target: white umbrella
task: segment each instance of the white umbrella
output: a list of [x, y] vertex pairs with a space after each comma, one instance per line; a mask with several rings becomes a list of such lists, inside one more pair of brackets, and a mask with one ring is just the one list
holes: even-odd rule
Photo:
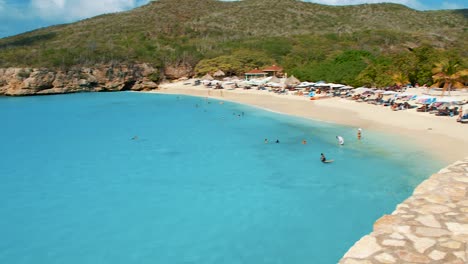
[[450, 103], [454, 103], [462, 101], [461, 99], [453, 97], [443, 97], [439, 98], [436, 98], [436, 102]]
[[327, 85], [334, 89], [335, 88], [340, 88], [346, 86], [342, 84], [338, 84], [330, 83]]

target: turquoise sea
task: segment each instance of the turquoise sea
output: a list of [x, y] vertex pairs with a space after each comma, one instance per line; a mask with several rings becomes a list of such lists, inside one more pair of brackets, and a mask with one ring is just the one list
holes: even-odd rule
[[[336, 263], [358, 239], [370, 232], [376, 219], [393, 211], [395, 206], [411, 194], [414, 187], [443, 165], [416, 148], [392, 136], [364, 130], [362, 141], [356, 139], [356, 127], [345, 127], [277, 114], [243, 105], [195, 97], [124, 92], [120, 93], [89, 93], [38, 97], [0, 98], [1, 127], [0, 134], [0, 263], [22, 264], [147, 263], [176, 264], [198, 263], [202, 264], [219, 263], [271, 264]], [[321, 151], [334, 163], [324, 164], [319, 161]], [[345, 146], [338, 146], [335, 135], [344, 136]]]

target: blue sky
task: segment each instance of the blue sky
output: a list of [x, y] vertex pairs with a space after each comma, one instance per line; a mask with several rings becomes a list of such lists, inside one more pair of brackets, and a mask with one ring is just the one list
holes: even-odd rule
[[[17, 34], [27, 31], [56, 24], [68, 23], [102, 14], [128, 10], [140, 6], [149, 2], [151, 0], [0, 0], [0, 38]], [[368, 1], [364, 0], [308, 0], [311, 2], [333, 5], [342, 5], [383, 2], [390, 2], [402, 4], [418, 10], [451, 9], [468, 8], [468, 0], [428, 0], [372, 0]]]

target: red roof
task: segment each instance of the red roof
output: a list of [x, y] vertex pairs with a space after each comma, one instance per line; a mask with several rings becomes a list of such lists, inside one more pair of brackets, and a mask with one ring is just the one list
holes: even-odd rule
[[263, 71], [268, 72], [279, 72], [283, 71], [283, 68], [280, 67], [276, 65], [273, 65], [264, 69], [263, 70]]
[[255, 70], [252, 70], [244, 74], [267, 74], [265, 72], [257, 69], [253, 69]]

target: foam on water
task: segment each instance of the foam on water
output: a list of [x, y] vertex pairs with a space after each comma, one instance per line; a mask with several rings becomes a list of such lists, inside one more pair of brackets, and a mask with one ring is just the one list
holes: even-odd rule
[[[336, 263], [352, 244], [371, 230], [373, 222], [382, 215], [393, 211], [396, 205], [410, 195], [414, 187], [442, 164], [431, 160], [418, 149], [398, 147], [394, 137], [364, 131], [362, 141], [356, 140], [356, 129], [276, 114], [242, 105], [193, 97], [129, 93], [101, 93], [42, 97], [0, 98], [0, 112], [4, 116], [0, 133], [0, 235], [0, 263], [143, 263]], [[336, 162], [323, 165], [319, 160], [321, 151]], [[342, 135], [347, 142], [341, 147], [336, 143], [335, 135]], [[263, 144], [266, 137], [270, 143]]]

